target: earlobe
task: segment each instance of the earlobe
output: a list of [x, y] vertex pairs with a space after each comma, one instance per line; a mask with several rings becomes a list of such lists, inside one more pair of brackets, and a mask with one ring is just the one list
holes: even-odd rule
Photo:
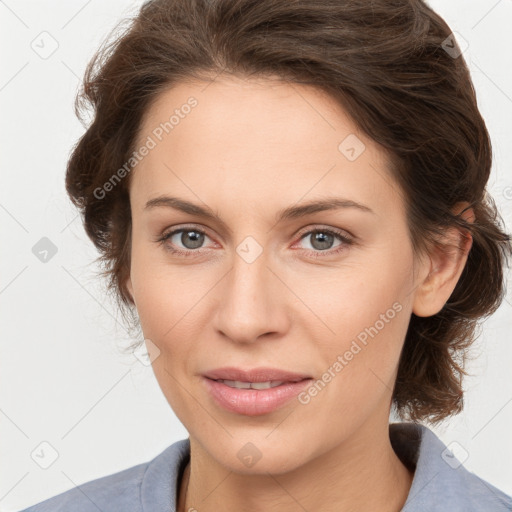
[[[422, 317], [433, 316], [441, 310], [449, 299], [459, 279], [466, 264], [469, 252], [472, 245], [472, 237], [470, 233], [454, 227], [449, 229], [442, 241], [429, 252], [429, 258], [423, 264], [423, 275], [417, 288], [414, 298], [412, 312], [416, 315]], [[462, 205], [458, 209], [462, 218], [469, 222], [473, 222], [475, 218], [473, 210]]]

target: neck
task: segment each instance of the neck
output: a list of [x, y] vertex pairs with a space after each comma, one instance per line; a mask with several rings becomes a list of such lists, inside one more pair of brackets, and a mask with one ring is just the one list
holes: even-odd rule
[[361, 428], [356, 435], [311, 461], [289, 472], [277, 475], [253, 475], [241, 474], [230, 471], [209, 456], [191, 436], [191, 459], [184, 472], [178, 497], [178, 512], [198, 509], [202, 512], [212, 512], [220, 510], [231, 512], [242, 510], [253, 512], [265, 511], [294, 512], [298, 509], [346, 512], [358, 510], [378, 510], [384, 512], [399, 512], [405, 503], [412, 483], [413, 475], [403, 464], [395, 453], [390, 443], [388, 427], [366, 432]]

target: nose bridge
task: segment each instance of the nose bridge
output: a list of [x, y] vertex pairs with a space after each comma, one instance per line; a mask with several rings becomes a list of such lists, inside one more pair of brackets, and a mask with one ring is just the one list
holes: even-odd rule
[[263, 247], [250, 237], [248, 237], [236, 247], [236, 252], [233, 256], [233, 267], [226, 277], [222, 290], [222, 296], [218, 305], [217, 328], [234, 341], [250, 342], [255, 340], [262, 334], [279, 331], [278, 321], [279, 309], [277, 305], [278, 300], [275, 277], [268, 267], [269, 263], [269, 258]]

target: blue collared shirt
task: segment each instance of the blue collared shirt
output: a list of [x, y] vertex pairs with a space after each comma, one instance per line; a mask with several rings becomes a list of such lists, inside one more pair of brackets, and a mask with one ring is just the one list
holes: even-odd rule
[[[393, 448], [404, 464], [414, 470], [414, 478], [402, 512], [512, 512], [512, 498], [465, 468], [431, 430], [423, 425], [411, 423], [391, 423], [390, 428], [390, 437]], [[20, 512], [111, 512], [115, 511], [130, 512], [175, 512], [177, 492], [180, 486], [181, 476], [190, 456], [190, 444], [188, 438], [172, 444], [152, 460], [110, 475], [90, 481], [30, 507]]]

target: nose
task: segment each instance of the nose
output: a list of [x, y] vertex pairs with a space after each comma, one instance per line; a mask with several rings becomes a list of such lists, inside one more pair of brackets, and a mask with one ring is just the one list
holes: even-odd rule
[[264, 250], [261, 255], [252, 262], [245, 261], [238, 253], [234, 255], [233, 266], [221, 283], [215, 320], [215, 326], [218, 331], [231, 340], [238, 343], [253, 343], [264, 335], [278, 337], [288, 330], [289, 322], [285, 304], [286, 296], [286, 288], [282, 281], [277, 277], [275, 270], [270, 268], [268, 259]]

